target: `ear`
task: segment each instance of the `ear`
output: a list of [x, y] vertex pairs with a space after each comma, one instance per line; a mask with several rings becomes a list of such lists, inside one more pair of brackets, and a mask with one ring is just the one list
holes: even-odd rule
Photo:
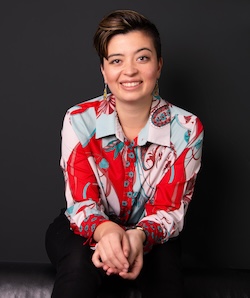
[[103, 76], [104, 82], [105, 84], [106, 82], [106, 77], [103, 65], [100, 65], [100, 69]]
[[159, 60], [158, 65], [158, 76], [160, 77], [161, 72], [163, 64], [163, 60], [162, 56]]

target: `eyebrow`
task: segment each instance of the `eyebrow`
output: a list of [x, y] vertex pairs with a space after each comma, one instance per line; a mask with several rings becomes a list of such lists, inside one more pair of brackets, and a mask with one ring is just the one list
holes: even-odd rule
[[[148, 51], [152, 52], [152, 50], [146, 47], [138, 49], [135, 53], [138, 53], [144, 50], [148, 50]], [[114, 56], [125, 56], [123, 54], [117, 53], [118, 54], [115, 53], [113, 54], [112, 54], [108, 56], [107, 55], [107, 59], [108, 59]]]

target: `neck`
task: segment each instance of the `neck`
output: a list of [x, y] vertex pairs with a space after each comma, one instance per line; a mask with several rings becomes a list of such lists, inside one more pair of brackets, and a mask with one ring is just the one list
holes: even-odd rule
[[148, 120], [151, 106], [151, 101], [150, 104], [146, 102], [142, 104], [136, 104], [126, 103], [124, 104], [120, 102], [116, 102], [116, 108], [120, 123], [123, 129], [123, 131], [126, 136], [129, 140], [133, 140], [136, 136], [137, 137], [142, 128], [145, 126]]

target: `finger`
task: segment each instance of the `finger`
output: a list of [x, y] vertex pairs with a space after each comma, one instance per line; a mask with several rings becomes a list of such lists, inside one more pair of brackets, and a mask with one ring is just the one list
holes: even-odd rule
[[129, 272], [120, 272], [119, 274], [122, 278], [127, 279], [133, 280], [134, 279], [138, 276], [142, 268], [143, 264], [143, 258], [140, 254], [131, 266]]
[[94, 265], [98, 268], [102, 268], [104, 265], [102, 261], [98, 250], [96, 250], [92, 256], [92, 261]]
[[137, 278], [140, 272], [141, 271], [132, 271], [128, 272], [120, 272], [119, 275], [121, 277], [124, 279], [131, 280], [133, 280]]
[[133, 266], [131, 270], [132, 271], [126, 272], [121, 271], [119, 274], [122, 278], [130, 280], [133, 280], [137, 278], [140, 272], [142, 267], [138, 266]]
[[107, 275], [115, 274], [119, 274], [119, 272], [122, 272], [116, 268], [108, 268], [106, 272]]
[[99, 246], [102, 262], [109, 267], [113, 268], [117, 268], [119, 270], [128, 269], [129, 267], [129, 263], [123, 252], [123, 250], [120, 242], [117, 242], [115, 241], [105, 246], [105, 250], [102, 246]]

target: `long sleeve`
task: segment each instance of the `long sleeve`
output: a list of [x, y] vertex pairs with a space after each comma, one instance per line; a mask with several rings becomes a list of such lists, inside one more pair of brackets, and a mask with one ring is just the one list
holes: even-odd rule
[[202, 145], [203, 135], [203, 127], [200, 121], [196, 117], [196, 123], [190, 133], [187, 144], [173, 164], [169, 163], [169, 169], [156, 187], [156, 191], [154, 197], [146, 205], [146, 215], [138, 224], [146, 230], [147, 238], [147, 242], [145, 247], [145, 251], [149, 251], [153, 245], [163, 243], [169, 239], [169, 238], [177, 236], [183, 228], [184, 222], [184, 217], [193, 195], [196, 178], [201, 166]]
[[70, 222], [71, 227], [76, 234], [79, 234], [86, 238], [91, 238], [96, 226], [100, 223], [109, 219], [104, 212], [104, 207], [102, 204], [99, 193], [99, 189], [97, 181], [88, 159], [79, 140], [72, 127], [69, 113], [67, 113], [64, 120], [62, 131], [62, 151], [60, 164], [63, 170], [65, 181], [65, 191], [67, 206], [66, 214]]

